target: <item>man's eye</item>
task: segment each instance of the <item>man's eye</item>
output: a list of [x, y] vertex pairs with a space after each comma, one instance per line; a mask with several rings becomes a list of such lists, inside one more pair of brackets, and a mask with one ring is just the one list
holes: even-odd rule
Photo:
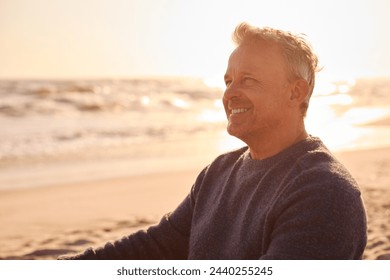
[[246, 77], [242, 79], [242, 84], [247, 86], [251, 86], [256, 84], [257, 82], [257, 80], [253, 78], [249, 77]]
[[248, 83], [256, 81], [254, 79], [249, 77], [245, 77], [243, 80], [244, 83]]
[[231, 84], [231, 80], [225, 80], [225, 85], [228, 86]]

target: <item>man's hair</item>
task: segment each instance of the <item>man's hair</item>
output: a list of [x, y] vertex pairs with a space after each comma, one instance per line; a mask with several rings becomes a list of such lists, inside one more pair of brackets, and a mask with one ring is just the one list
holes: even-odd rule
[[307, 81], [309, 85], [309, 93], [307, 98], [301, 108], [303, 116], [305, 116], [314, 87], [315, 83], [315, 74], [318, 70], [318, 58], [314, 53], [310, 45], [303, 37], [303, 36], [280, 30], [267, 27], [263, 28], [254, 27], [246, 23], [241, 23], [236, 28], [232, 36], [233, 41], [238, 45], [242, 44], [244, 42], [256, 40], [263, 40], [269, 42], [274, 42], [280, 46], [285, 58], [289, 73], [290, 78], [294, 78], [303, 79]]

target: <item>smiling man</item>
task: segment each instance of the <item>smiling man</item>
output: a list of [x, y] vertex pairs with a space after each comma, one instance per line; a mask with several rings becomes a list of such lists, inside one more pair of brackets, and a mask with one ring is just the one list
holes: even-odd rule
[[318, 138], [308, 135], [305, 129], [304, 118], [314, 86], [317, 58], [303, 38], [284, 31], [267, 28], [256, 28], [244, 23], [238, 26], [232, 36], [237, 45], [230, 57], [225, 77], [226, 88], [223, 101], [228, 120], [227, 132], [247, 143], [246, 147], [221, 155], [200, 173], [189, 194], [175, 211], [166, 215], [159, 224], [144, 231], [140, 231], [97, 249], [89, 249], [79, 255], [62, 258], [67, 259], [361, 259], [366, 243], [366, 217], [358, 186], [346, 169], [338, 162]]
[[[304, 111], [300, 108], [311, 95], [309, 81], [299, 73], [291, 73], [287, 65], [282, 47], [277, 43], [272, 30], [264, 30], [263, 36], [268, 36], [269, 40], [254, 37], [256, 33], [249, 35], [244, 35], [250, 31], [249, 27], [242, 26], [235, 32], [235, 40], [239, 45], [230, 58], [227, 71], [225, 75], [226, 90], [223, 100], [228, 119], [228, 132], [244, 141], [249, 147], [251, 155], [254, 159], [263, 159], [275, 154], [298, 141], [305, 139], [307, 135], [305, 131], [303, 120]], [[302, 68], [306, 67], [308, 72], [315, 72], [317, 61], [316, 57], [308, 52], [300, 55], [303, 56], [308, 55], [311, 60], [304, 61], [303, 59], [297, 62], [302, 64]], [[286, 34], [286, 39], [290, 36]], [[239, 36], [248, 36], [242, 38]]]

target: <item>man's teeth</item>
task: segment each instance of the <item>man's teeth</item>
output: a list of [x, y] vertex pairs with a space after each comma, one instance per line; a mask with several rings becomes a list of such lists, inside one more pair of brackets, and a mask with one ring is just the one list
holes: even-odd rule
[[231, 110], [231, 114], [234, 114], [243, 113], [247, 111], [248, 111], [248, 109], [240, 108], [238, 109], [233, 109]]

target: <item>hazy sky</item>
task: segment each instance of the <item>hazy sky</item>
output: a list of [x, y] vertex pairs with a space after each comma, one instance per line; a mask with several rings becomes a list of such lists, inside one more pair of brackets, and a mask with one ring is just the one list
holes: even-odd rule
[[312, 44], [324, 69], [322, 75], [335, 79], [342, 79], [363, 76], [390, 76], [390, 0], [284, 0], [241, 0], [237, 1], [185, 0], [0, 0], [0, 78], [60, 78], [93, 77], [162, 76], [172, 75], [197, 76], [222, 79], [228, 58], [233, 46], [231, 42], [231, 34], [237, 24], [244, 21], [257, 25], [281, 28], [298, 33], [305, 33]]

